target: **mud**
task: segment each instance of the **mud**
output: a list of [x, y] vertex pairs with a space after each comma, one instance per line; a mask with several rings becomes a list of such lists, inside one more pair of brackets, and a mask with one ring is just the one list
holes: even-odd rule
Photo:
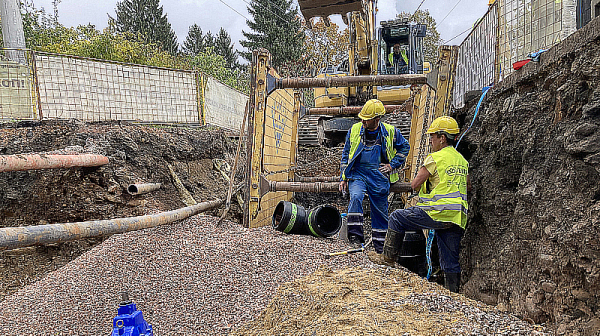
[[[226, 197], [227, 183], [221, 173], [213, 168], [213, 159], [224, 159], [231, 163], [237, 146], [219, 130], [147, 127], [118, 122], [102, 123], [87, 123], [73, 120], [67, 121], [24, 122], [0, 124], [0, 153], [6, 155], [22, 153], [34, 153], [49, 152], [58, 154], [93, 153], [109, 156], [109, 164], [101, 167], [41, 170], [0, 173], [0, 227], [23, 226], [129, 217], [176, 209], [185, 206], [172, 182], [167, 164], [171, 164], [185, 187], [198, 202]], [[12, 251], [0, 252], [0, 300], [6, 295], [42, 277], [49, 272], [64, 265], [100, 242], [100, 238], [23, 249]], [[162, 188], [149, 194], [132, 196], [125, 191], [130, 183], [162, 183]], [[241, 210], [234, 200], [228, 218], [237, 222], [241, 221]], [[209, 214], [220, 215], [220, 210], [215, 210]]]
[[[461, 254], [463, 269], [463, 294], [537, 323], [545, 323], [553, 327], [557, 335], [600, 335], [600, 77], [600, 40], [590, 38], [590, 32], [583, 29], [542, 57], [542, 63], [528, 65], [511, 78], [492, 90], [486, 99], [471, 131], [466, 136], [459, 149], [469, 161], [473, 188], [470, 198], [469, 220]], [[456, 115], [460, 123], [467, 126], [475, 115], [472, 105]], [[598, 33], [600, 21], [596, 20], [591, 24]]]

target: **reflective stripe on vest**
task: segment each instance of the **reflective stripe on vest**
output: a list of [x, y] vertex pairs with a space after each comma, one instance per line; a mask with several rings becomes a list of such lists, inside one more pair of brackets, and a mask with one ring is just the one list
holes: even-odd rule
[[433, 220], [444, 222], [451, 222], [465, 228], [468, 214], [467, 189], [468, 162], [462, 156], [453, 146], [448, 146], [438, 151], [430, 154], [436, 163], [436, 169], [440, 179], [439, 183], [430, 193], [426, 193], [426, 183], [423, 184], [419, 193], [419, 202], [416, 206], [424, 210]]
[[[358, 122], [353, 125], [351, 129], [350, 138], [350, 149], [349, 154], [348, 163], [342, 172], [342, 178], [346, 179], [345, 175], [347, 167], [351, 166], [351, 164], [358, 154], [358, 148], [362, 141], [361, 131], [362, 127], [362, 122]], [[392, 125], [385, 123], [381, 122], [380, 125], [384, 126], [387, 133], [384, 137], [386, 152], [387, 157], [389, 162], [396, 156], [396, 150], [394, 147], [395, 129]], [[395, 173], [390, 174], [390, 182], [393, 183], [397, 182], [399, 178], [397, 172], [393, 172]]]

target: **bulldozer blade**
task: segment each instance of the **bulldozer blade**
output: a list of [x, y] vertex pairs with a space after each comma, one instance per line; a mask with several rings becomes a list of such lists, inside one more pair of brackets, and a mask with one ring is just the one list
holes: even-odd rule
[[298, 0], [300, 9], [306, 21], [308, 21], [314, 17], [321, 17], [325, 18], [330, 15], [336, 14], [340, 14], [344, 17], [347, 12], [362, 11], [362, 0]]

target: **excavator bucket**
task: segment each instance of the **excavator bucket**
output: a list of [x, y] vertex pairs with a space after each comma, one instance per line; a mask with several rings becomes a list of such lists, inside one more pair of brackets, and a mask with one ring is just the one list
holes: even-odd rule
[[309, 22], [312, 17], [319, 17], [326, 18], [330, 15], [335, 14], [340, 14], [345, 18], [346, 13], [356, 11], [362, 11], [362, 0], [299, 0], [300, 9], [306, 21]]

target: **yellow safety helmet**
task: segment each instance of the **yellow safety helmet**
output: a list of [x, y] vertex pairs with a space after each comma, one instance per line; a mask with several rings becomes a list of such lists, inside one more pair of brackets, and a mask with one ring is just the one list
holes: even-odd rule
[[372, 100], [367, 101], [361, 110], [358, 116], [363, 120], [368, 120], [373, 119], [379, 116], [383, 116], [385, 113], [385, 108], [383, 104], [380, 100], [374, 99], [370, 99]]
[[497, 0], [489, 0], [488, 2], [488, 6], [489, 6], [493, 5], [496, 1]]
[[432, 123], [426, 133], [429, 134], [441, 132], [445, 132], [452, 135], [459, 134], [460, 130], [456, 121], [454, 118], [447, 116], [442, 116], [435, 119]]

